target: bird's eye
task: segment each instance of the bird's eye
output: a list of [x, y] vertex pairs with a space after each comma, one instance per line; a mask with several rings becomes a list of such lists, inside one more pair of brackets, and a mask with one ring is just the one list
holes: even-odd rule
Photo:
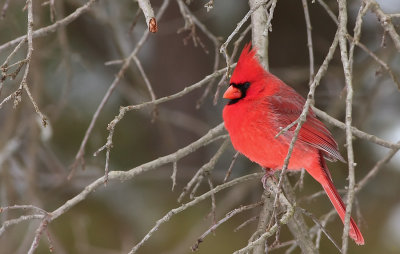
[[250, 84], [251, 83], [247, 82], [243, 84], [244, 89], [245, 89], [249, 88]]

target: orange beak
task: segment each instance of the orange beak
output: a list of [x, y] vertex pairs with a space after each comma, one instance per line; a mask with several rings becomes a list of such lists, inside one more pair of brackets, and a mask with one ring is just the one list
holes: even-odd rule
[[225, 92], [223, 96], [223, 98], [228, 99], [236, 99], [241, 98], [242, 94], [242, 92], [237, 88], [231, 85], [230, 85], [226, 91]]

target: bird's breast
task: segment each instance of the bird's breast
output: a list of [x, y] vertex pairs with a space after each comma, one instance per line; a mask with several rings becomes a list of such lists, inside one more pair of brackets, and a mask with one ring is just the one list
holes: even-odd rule
[[[264, 167], [274, 169], [281, 169], [285, 158], [287, 156], [290, 140], [283, 135], [276, 137], [279, 130], [273, 122], [274, 117], [273, 112], [268, 109], [268, 107], [258, 108], [257, 105], [249, 106], [237, 103], [238, 104], [229, 105], [224, 108], [223, 115], [225, 126], [229, 133], [233, 145], [235, 149], [253, 161]], [[300, 145], [295, 145], [289, 165], [290, 169], [300, 169], [308, 166], [308, 164], [313, 162], [315, 158], [310, 158], [309, 163], [307, 159], [309, 152], [308, 150], [313, 148], [304, 147]]]
[[269, 112], [266, 108], [260, 109], [254, 106], [249, 106], [237, 103], [239, 105], [229, 105], [225, 107], [223, 114], [226, 129], [227, 129], [230, 135], [232, 143], [235, 149], [253, 161], [265, 167], [274, 168], [278, 168], [282, 162], [280, 159], [287, 153], [287, 149], [280, 137], [275, 138], [277, 131], [270, 121], [271, 118]]

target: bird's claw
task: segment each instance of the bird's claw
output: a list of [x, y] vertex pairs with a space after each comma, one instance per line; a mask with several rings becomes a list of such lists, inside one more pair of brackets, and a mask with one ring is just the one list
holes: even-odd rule
[[262, 185], [263, 183], [263, 188], [266, 189], [267, 189], [267, 180], [269, 177], [273, 177], [274, 174], [273, 171], [269, 170], [270, 169], [265, 169], [266, 173], [264, 175], [261, 179]]

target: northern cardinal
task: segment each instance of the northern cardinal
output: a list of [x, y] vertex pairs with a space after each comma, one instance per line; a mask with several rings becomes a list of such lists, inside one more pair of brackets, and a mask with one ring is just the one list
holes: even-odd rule
[[[255, 57], [255, 49], [251, 49], [250, 42], [244, 48], [240, 56], [236, 67], [230, 80], [230, 84], [223, 97], [230, 100], [223, 110], [223, 116], [225, 127], [228, 131], [234, 148], [254, 162], [271, 171], [280, 170], [283, 166], [284, 160], [288, 153], [289, 145], [294, 134], [295, 126], [279, 136], [275, 137], [279, 131], [289, 125], [299, 117], [305, 103], [305, 99], [282, 81], [264, 69]], [[345, 162], [338, 150], [338, 146], [328, 129], [316, 118], [315, 114], [310, 107], [306, 120], [301, 128], [288, 165], [288, 170], [299, 170], [303, 168], [316, 180], [321, 184], [340, 217], [344, 221], [346, 207], [333, 184], [330, 173], [325, 160], [334, 161], [338, 160]], [[354, 220], [351, 217], [349, 235], [359, 245], [364, 245], [364, 239]]]

